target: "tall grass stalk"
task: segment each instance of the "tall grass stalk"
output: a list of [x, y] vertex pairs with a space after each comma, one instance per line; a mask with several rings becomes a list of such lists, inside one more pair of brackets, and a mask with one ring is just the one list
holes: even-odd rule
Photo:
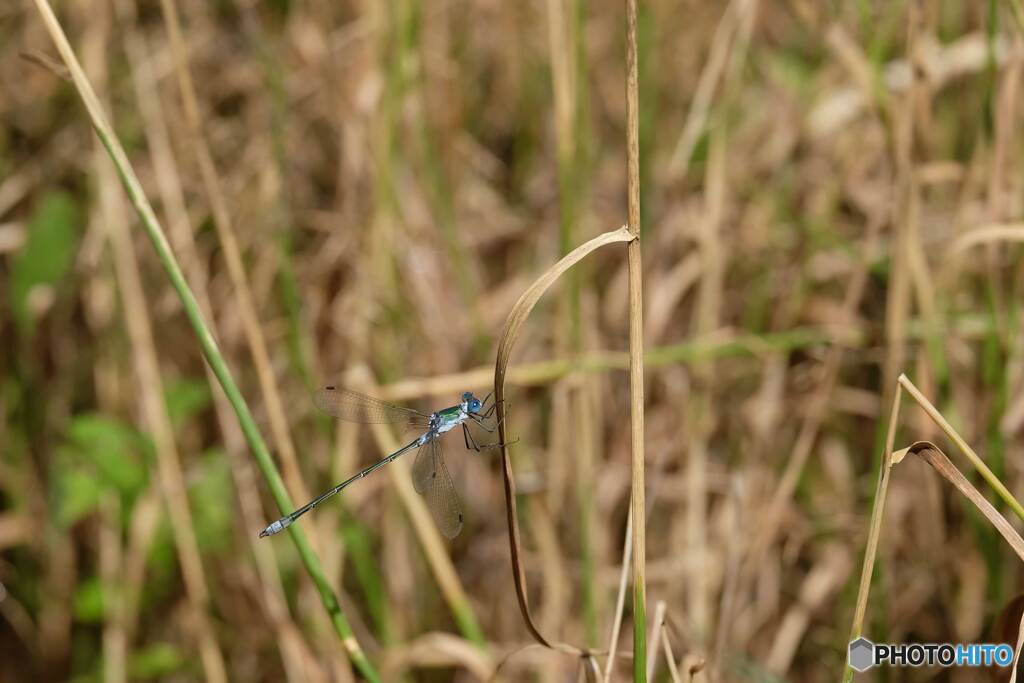
[[[586, 109], [587, 80], [584, 41], [585, 4], [579, 0], [547, 0], [549, 48], [556, 124], [560, 217], [559, 243], [562, 256], [570, 251], [578, 241], [578, 233], [585, 204], [588, 172], [586, 161], [587, 140]], [[558, 426], [575, 445], [576, 490], [581, 570], [581, 593], [586, 644], [592, 647], [597, 637], [596, 593], [594, 580], [593, 497], [593, 421], [589, 404], [593, 384], [580, 382], [567, 385], [567, 411], [571, 418], [567, 427], [563, 422]], [[581, 305], [582, 266], [567, 273], [560, 303], [564, 323], [561, 344], [566, 354], [575, 359], [583, 352], [583, 325]]]
[[[209, 585], [201, 559], [178, 445], [165, 399], [164, 384], [157, 356], [152, 324], [143, 291], [142, 280], [128, 228], [129, 222], [114, 169], [98, 146], [94, 151], [93, 169], [97, 177], [98, 209], [112, 254], [114, 270], [123, 307], [123, 315], [130, 342], [132, 361], [144, 421], [152, 435], [156, 457], [157, 481], [168, 512], [175, 547], [188, 597], [187, 607], [205, 678], [212, 683], [227, 683], [227, 669], [211, 623]], [[109, 80], [104, 47], [109, 39], [110, 7], [104, 7], [89, 23], [83, 52], [85, 61], [99, 84], [100, 92], [105, 91]]]
[[[873, 506], [855, 610], [849, 640], [854, 640], [860, 636], [863, 631], [863, 624], [878, 545], [892, 464], [892, 456], [899, 416], [902, 389], [899, 384], [895, 390], [885, 440], [885, 449], [882, 460]], [[854, 671], [847, 665], [844, 672], [843, 683], [850, 683]]]
[[[409, 459], [390, 464], [387, 469], [394, 488], [409, 517], [430, 568], [460, 630], [467, 639], [483, 651], [487, 651], [487, 642], [468, 596], [461, 582], [438, 528], [433, 522], [425, 501], [414, 489], [409, 471]], [[373, 431], [382, 452], [393, 452], [401, 446], [392, 432], [382, 425], [374, 425]]]
[[[283, 403], [251, 289], [220, 177], [213, 160], [213, 156], [206, 139], [197, 96], [190, 72], [188, 55], [181, 29], [180, 18], [175, 0], [161, 0], [161, 9], [167, 30], [186, 121], [207, 198], [231, 283], [239, 316], [265, 403], [272, 438], [289, 488], [299, 498], [308, 499], [310, 494], [303, 481], [294, 444], [289, 431]], [[315, 525], [307, 521], [314, 544], [316, 540]]]
[[[164, 209], [170, 235], [202, 311], [207, 315], [213, 310], [208, 291], [208, 275], [200, 258], [187, 212], [183, 186], [171, 150], [170, 133], [153, 78], [146, 37], [137, 28], [134, 1], [120, 0], [116, 4], [119, 24], [123, 27], [124, 45], [129, 64], [136, 105], [152, 161], [160, 200]], [[268, 615], [274, 623], [275, 635], [289, 682], [298, 682], [306, 647], [289, 611], [272, 545], [263, 542], [253, 534], [248, 539], [260, 579], [260, 590]], [[257, 528], [265, 522], [254, 468], [246, 453], [246, 444], [226, 397], [217, 388], [217, 378], [207, 364], [204, 372], [213, 395], [213, 406], [238, 497], [239, 509], [244, 528]]]
[[646, 598], [645, 567], [646, 558], [644, 438], [644, 412], [642, 290], [642, 264], [640, 236], [640, 162], [637, 30], [637, 0], [626, 0], [627, 47], [626, 62], [628, 228], [634, 238], [627, 246], [629, 303], [630, 400], [631, 410], [631, 451], [632, 455], [631, 504], [633, 519], [633, 659], [634, 683], [642, 683], [646, 677], [646, 625], [645, 602]]
[[[61, 26], [47, 0], [33, 0], [46, 28], [70, 72], [74, 85], [86, 108], [99, 139], [115, 164], [119, 178], [140, 218], [144, 228], [196, 334], [203, 353], [237, 415], [242, 431], [280, 509], [293, 509], [293, 504], [253, 417], [227, 365], [175, 258], [161, 226], [121, 145], [109, 124], [101, 106], [73, 51]], [[294, 524], [289, 530], [300, 556], [318, 591], [322, 603], [330, 616], [334, 628], [354, 664], [366, 678], [372, 681], [380, 681], [376, 670], [365, 656], [305, 534], [300, 526]]]

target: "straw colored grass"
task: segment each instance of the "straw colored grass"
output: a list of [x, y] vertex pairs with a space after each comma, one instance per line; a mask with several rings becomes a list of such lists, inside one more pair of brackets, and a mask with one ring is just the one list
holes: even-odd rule
[[[1024, 483], [1024, 372], [1021, 142], [1024, 30], [1020, 0], [997, 3], [707, 3], [469, 2], [304, 3], [66, 2], [35, 2], [0, 6], [0, 642], [7, 674], [18, 680], [240, 679], [258, 681], [629, 681], [835, 680], [844, 669], [849, 633], [895, 640], [1019, 642], [1020, 492]], [[345, 479], [400, 439], [389, 430], [335, 422], [316, 412], [309, 390], [333, 378], [423, 411], [454, 404], [463, 391], [500, 392], [505, 450], [461, 453], [459, 436], [450, 437], [450, 470], [466, 516], [460, 536], [442, 539], [399, 462], [347, 489], [284, 535], [260, 541], [258, 531], [301, 498]]]

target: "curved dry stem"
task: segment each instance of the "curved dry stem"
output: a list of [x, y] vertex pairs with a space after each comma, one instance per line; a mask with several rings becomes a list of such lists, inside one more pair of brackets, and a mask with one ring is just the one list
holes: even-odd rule
[[997, 530], [1023, 561], [1024, 559], [1024, 540], [1010, 524], [949, 459], [936, 445], [928, 441], [917, 441], [907, 448], [893, 453], [893, 464], [897, 464], [908, 454], [916, 455], [927, 463], [972, 503]]
[[989, 224], [980, 226], [962, 234], [952, 241], [946, 251], [946, 259], [961, 255], [972, 247], [1003, 242], [1024, 242], [1024, 223], [1016, 223]]
[[563, 651], [578, 656], [587, 656], [587, 650], [568, 644], [552, 642], [540, 632], [531, 614], [521, 549], [521, 543], [517, 512], [515, 485], [507, 447], [507, 432], [508, 424], [504, 400], [504, 385], [512, 350], [520, 335], [522, 327], [530, 313], [543, 295], [565, 272], [592, 252], [608, 244], [630, 242], [636, 238], [625, 226], [617, 230], [604, 233], [580, 246], [565, 256], [541, 276], [523, 293], [510, 312], [499, 338], [494, 378], [494, 389], [497, 408], [496, 418], [498, 426], [512, 567], [517, 598], [526, 627], [537, 642], [546, 647]]
[[408, 643], [396, 646], [385, 653], [380, 670], [386, 680], [400, 680], [408, 677], [416, 668], [453, 667], [462, 668], [476, 679], [482, 681], [491, 680], [494, 675], [495, 664], [489, 654], [483, 653], [475, 643], [446, 633], [435, 632], [422, 635]]

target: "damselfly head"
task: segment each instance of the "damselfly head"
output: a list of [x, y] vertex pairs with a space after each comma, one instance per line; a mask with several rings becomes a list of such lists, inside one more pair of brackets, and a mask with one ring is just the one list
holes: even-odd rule
[[480, 400], [475, 397], [472, 393], [467, 391], [463, 393], [462, 402], [465, 410], [470, 413], [477, 413], [481, 410], [482, 404]]

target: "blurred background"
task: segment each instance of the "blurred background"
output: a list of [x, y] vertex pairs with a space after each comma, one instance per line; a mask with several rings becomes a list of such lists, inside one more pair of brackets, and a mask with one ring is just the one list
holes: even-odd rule
[[[1016, 1], [642, 1], [638, 27], [646, 381], [648, 623], [656, 621], [652, 681], [673, 680], [667, 659], [709, 681], [836, 680], [843, 663], [896, 376], [905, 371], [1014, 492], [1022, 489], [1021, 235], [1020, 84], [1024, 53]], [[565, 251], [625, 222], [624, 3], [575, 0], [416, 2], [61, 0], [55, 9], [117, 131], [297, 503], [374, 461], [401, 435], [345, 425], [315, 413], [309, 391], [332, 379], [429, 412], [491, 386], [496, 338], [515, 298]], [[218, 386], [210, 381], [194, 335], [32, 3], [20, 0], [0, 11], [0, 681], [358, 681], [288, 535], [259, 540], [255, 534], [280, 514]], [[527, 321], [511, 362], [509, 422], [531, 605], [538, 625], [550, 638], [607, 650], [619, 591], [630, 489], [625, 247], [603, 247], [559, 281]], [[498, 457], [465, 451], [457, 435], [447, 438], [448, 462], [467, 517], [462, 533], [449, 544], [421, 516], [402, 460], [362, 481], [302, 520], [358, 641], [386, 681], [486, 681], [500, 661], [507, 681], [582, 681], [578, 660], [530, 645], [513, 588]], [[877, 641], [1016, 641], [991, 634], [995, 618], [1019, 591], [1020, 563], [999, 535], [960, 495], [919, 461], [894, 468], [865, 633]], [[917, 406], [905, 400], [895, 446], [930, 437], [974, 475]], [[877, 680], [926, 680], [937, 672], [904, 669]], [[628, 598], [617, 649], [632, 650]], [[626, 681], [632, 664], [621, 658], [610, 679]], [[962, 671], [941, 680], [979, 680]]]

